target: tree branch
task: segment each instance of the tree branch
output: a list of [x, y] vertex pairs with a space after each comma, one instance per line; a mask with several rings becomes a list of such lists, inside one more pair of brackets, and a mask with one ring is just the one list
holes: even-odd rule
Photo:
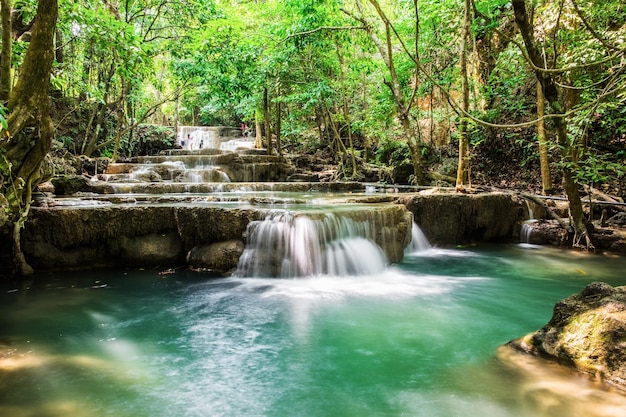
[[285, 42], [290, 39], [296, 37], [306, 36], [322, 31], [339, 31], [350, 30], [348, 31], [355, 30], [363, 30], [366, 28], [362, 26], [321, 26], [314, 29], [306, 31], [294, 33], [287, 36], [279, 42]]

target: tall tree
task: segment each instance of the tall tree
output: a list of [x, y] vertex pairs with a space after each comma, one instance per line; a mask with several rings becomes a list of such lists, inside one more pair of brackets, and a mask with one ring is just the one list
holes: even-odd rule
[[0, 0], [0, 23], [2, 27], [2, 40], [0, 56], [0, 101], [4, 102], [8, 101], [11, 88], [11, 76], [12, 44], [12, 32], [11, 9], [11, 0]]
[[469, 103], [470, 99], [469, 88], [468, 61], [468, 44], [471, 33], [471, 0], [464, 0], [464, 13], [462, 34], [460, 52], [460, 66], [462, 90], [462, 109], [464, 113], [461, 117], [459, 128], [459, 157], [457, 170], [456, 191], [463, 191], [465, 187], [469, 182], [469, 145], [468, 118], [464, 115], [469, 112]]
[[545, 116], [545, 99], [543, 95], [543, 89], [540, 83], [537, 83], [537, 116], [538, 120], [537, 129], [538, 147], [539, 151], [540, 167], [542, 183], [542, 191], [544, 195], [551, 195], [553, 192], [553, 185], [549, 159], [549, 144], [546, 132], [544, 116]]
[[[32, 269], [27, 263], [21, 250], [20, 241], [20, 231], [28, 216], [32, 199], [32, 190], [46, 178], [42, 169], [45, 158], [50, 148], [54, 132], [54, 127], [50, 116], [48, 95], [52, 65], [54, 57], [54, 40], [58, 9], [57, 0], [39, 0], [30, 43], [23, 62], [18, 81], [10, 96], [8, 110], [7, 126], [0, 139], [0, 176], [2, 180], [1, 189], [7, 200], [7, 223], [12, 227], [13, 253], [17, 274], [25, 274], [32, 273]], [[24, 128], [33, 127], [32, 131]]]
[[[411, 121], [410, 114], [416, 96], [415, 92], [419, 84], [414, 80], [412, 90], [408, 100], [399, 77], [395, 55], [396, 46], [392, 40], [396, 37], [396, 33], [389, 18], [377, 0], [368, 0], [382, 24], [382, 40], [375, 28], [368, 20], [365, 14], [363, 6], [360, 1], [356, 1], [357, 13], [351, 13], [352, 17], [360, 22], [376, 47], [387, 69], [389, 78], [383, 82], [392, 94], [395, 105], [397, 117], [409, 148], [414, 170], [414, 176], [416, 184], [424, 184], [426, 180], [427, 170], [423, 162], [422, 153], [424, 145], [420, 137], [418, 127]], [[415, 35], [416, 51], [418, 39]], [[416, 77], [417, 72], [413, 70], [413, 76]], [[414, 58], [419, 59], [416, 53]]]
[[571, 162], [575, 159], [575, 150], [568, 136], [567, 123], [565, 114], [566, 108], [563, 98], [563, 94], [559, 94], [558, 83], [553, 73], [546, 67], [535, 37], [534, 26], [530, 16], [527, 11], [525, 0], [512, 0], [512, 4], [516, 22], [523, 40], [526, 51], [546, 101], [554, 115], [553, 120], [562, 161], [563, 186], [568, 198], [571, 224], [575, 234], [574, 239], [574, 245], [581, 245], [588, 248], [593, 248], [585, 222], [583, 209], [578, 187]]

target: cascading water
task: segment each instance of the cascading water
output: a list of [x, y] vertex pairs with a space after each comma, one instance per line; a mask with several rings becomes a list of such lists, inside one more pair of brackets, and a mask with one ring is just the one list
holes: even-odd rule
[[520, 243], [530, 243], [533, 230], [533, 229], [532, 225], [538, 221], [535, 220], [528, 220], [523, 223], [522, 222], [520, 233]]
[[431, 248], [431, 245], [427, 238], [423, 232], [415, 222], [412, 225], [411, 237], [412, 237], [411, 243], [406, 247], [406, 252], [413, 253], [427, 250]]
[[538, 221], [534, 218], [534, 214], [530, 203], [526, 200], [526, 204], [528, 216], [528, 220], [524, 221], [521, 225], [520, 234], [520, 243], [531, 243], [531, 237], [533, 230], [532, 225]]
[[375, 274], [383, 271], [387, 263], [387, 259], [381, 248], [371, 239], [369, 222], [363, 221], [356, 221], [347, 216], [327, 213], [318, 218], [313, 218], [307, 215], [284, 212], [272, 212], [264, 220], [251, 222], [248, 228], [248, 245], [240, 259], [236, 276], [259, 277], [302, 277], [322, 275], [334, 275], [338, 276]]

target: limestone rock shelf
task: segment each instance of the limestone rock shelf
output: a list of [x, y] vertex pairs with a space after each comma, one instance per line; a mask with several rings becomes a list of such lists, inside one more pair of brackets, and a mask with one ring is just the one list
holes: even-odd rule
[[[261, 220], [276, 211], [286, 211], [285, 207], [222, 207], [214, 205], [182, 204], [123, 205], [50, 208], [34, 207], [23, 234], [23, 249], [30, 263], [38, 270], [85, 268], [100, 266], [140, 266], [158, 268], [187, 265], [187, 255], [195, 248], [194, 259], [200, 259], [197, 248], [234, 241], [245, 243], [247, 228], [251, 222]], [[402, 260], [404, 247], [410, 242], [412, 215], [404, 206], [393, 204], [345, 204], [332, 209], [322, 206], [300, 209], [299, 213], [314, 219], [331, 215], [345, 218], [362, 225], [359, 230], [367, 230], [367, 237], [381, 247], [390, 263]], [[231, 263], [216, 259], [219, 268], [204, 267], [220, 273], [229, 273], [237, 266], [231, 262], [235, 257], [230, 250]]]

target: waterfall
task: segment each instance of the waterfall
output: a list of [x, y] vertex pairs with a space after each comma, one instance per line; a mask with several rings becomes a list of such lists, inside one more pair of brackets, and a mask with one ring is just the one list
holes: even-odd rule
[[411, 253], [423, 251], [431, 248], [432, 247], [430, 243], [427, 238], [417, 224], [414, 222], [412, 225], [411, 235], [412, 239], [410, 244], [406, 247], [406, 252]]
[[386, 268], [387, 260], [381, 248], [370, 239], [370, 224], [366, 221], [356, 221], [347, 216], [326, 213], [314, 218], [310, 215], [285, 212], [272, 212], [264, 220], [251, 222], [248, 227], [248, 244], [241, 257], [235, 275], [251, 277], [280, 277], [284, 278], [326, 275], [363, 275], [380, 273]]
[[521, 224], [520, 237], [520, 243], [530, 243], [533, 230], [533, 224], [537, 222], [537, 220], [532, 219], [526, 221]]
[[530, 243], [533, 229], [533, 224], [537, 222], [537, 221], [534, 217], [533, 209], [529, 201], [524, 200], [526, 204], [528, 219], [521, 224], [520, 235], [520, 243]]
[[220, 149], [221, 140], [215, 131], [215, 127], [207, 126], [179, 126], [177, 134], [177, 143], [184, 149], [194, 150], [203, 149]]

